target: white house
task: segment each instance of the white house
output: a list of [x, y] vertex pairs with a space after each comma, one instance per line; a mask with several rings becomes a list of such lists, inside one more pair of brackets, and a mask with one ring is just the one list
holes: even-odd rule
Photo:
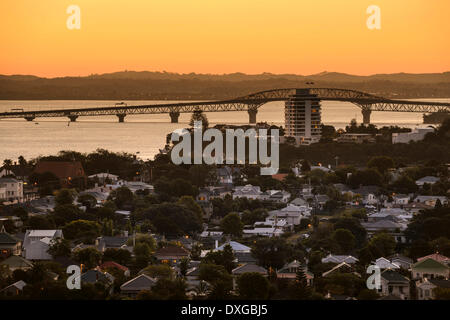
[[259, 199], [263, 192], [261, 191], [259, 186], [246, 185], [244, 186], [238, 186], [234, 188], [233, 197], [233, 199], [241, 198], [245, 198], [254, 200]]
[[[21, 202], [23, 199], [23, 182], [17, 180], [13, 178], [0, 178], [0, 189], [3, 189], [3, 191], [0, 190], [0, 200], [15, 201]], [[3, 198], [2, 199], [2, 194], [4, 194]]]
[[393, 144], [400, 143], [408, 143], [412, 141], [419, 141], [423, 140], [426, 134], [434, 132], [434, 128], [415, 128], [412, 132], [400, 133], [393, 133], [392, 136], [392, 142]]
[[425, 176], [415, 181], [416, 185], [419, 186], [423, 186], [425, 184], [434, 184], [440, 180], [438, 177], [430, 176]]
[[118, 181], [119, 180], [119, 176], [113, 174], [107, 173], [100, 173], [96, 174], [88, 176], [88, 178], [93, 179], [97, 178], [101, 183], [105, 183], [106, 180], [111, 180], [113, 183]]
[[393, 195], [393, 200], [394, 204], [401, 205], [405, 205], [409, 203], [410, 199], [411, 198], [407, 195], [402, 194], [398, 194], [394, 196]]
[[276, 219], [274, 218], [286, 220], [287, 224], [294, 225], [299, 225], [302, 219], [310, 217], [311, 213], [311, 208], [308, 206], [297, 206], [290, 203], [288, 206], [282, 209], [269, 212], [269, 219]]
[[447, 197], [443, 196], [426, 196], [418, 195], [414, 200], [414, 202], [417, 202], [425, 204], [430, 206], [433, 207], [435, 206], [438, 199], [442, 203], [440, 204], [444, 205], [448, 203], [448, 201]]
[[379, 268], [383, 270], [386, 269], [400, 269], [400, 266], [394, 263], [383, 257], [381, 257], [375, 260], [374, 265], [378, 266]]
[[51, 260], [52, 256], [47, 252], [51, 245], [52, 241], [59, 238], [63, 238], [62, 230], [26, 230], [23, 245], [23, 249], [22, 254], [25, 259], [32, 260]]

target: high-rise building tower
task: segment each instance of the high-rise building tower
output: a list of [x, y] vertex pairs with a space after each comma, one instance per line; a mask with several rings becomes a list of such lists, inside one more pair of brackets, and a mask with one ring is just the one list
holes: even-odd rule
[[285, 128], [286, 126], [285, 136], [294, 137], [297, 144], [303, 144], [310, 145], [308, 144], [319, 142], [321, 135], [321, 108], [320, 101], [317, 97], [317, 95], [311, 95], [308, 89], [297, 89], [294, 95], [290, 96], [289, 100], [285, 102]]

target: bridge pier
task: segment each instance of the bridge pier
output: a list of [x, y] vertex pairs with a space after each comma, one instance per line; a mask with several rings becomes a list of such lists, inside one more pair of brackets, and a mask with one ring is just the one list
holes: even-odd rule
[[256, 124], [256, 116], [258, 111], [256, 110], [258, 109], [250, 109], [248, 110], [249, 118], [249, 124]]
[[36, 118], [33, 116], [27, 116], [29, 117], [25, 117], [26, 121], [30, 121], [30, 122], [34, 120]]
[[123, 123], [125, 118], [126, 114], [116, 114], [117, 118], [118, 116], [119, 123]]
[[71, 122], [76, 122], [76, 121], [78, 117], [77, 115], [71, 115], [67, 117], [69, 118]]
[[370, 116], [372, 111], [369, 109], [362, 109], [363, 120], [363, 124], [367, 125], [370, 124]]
[[178, 123], [178, 121], [180, 114], [181, 113], [173, 111], [169, 113], [169, 115], [171, 119], [171, 123]]

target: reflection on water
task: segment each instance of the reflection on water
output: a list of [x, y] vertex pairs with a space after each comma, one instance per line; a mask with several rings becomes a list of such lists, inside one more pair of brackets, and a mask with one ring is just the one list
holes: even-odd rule
[[[143, 159], [152, 159], [159, 149], [164, 147], [167, 134], [178, 128], [187, 127], [190, 119], [190, 114], [181, 114], [177, 124], [172, 124], [168, 114], [156, 114], [154, 115], [130, 115], [125, 118], [125, 123], [118, 123], [116, 116], [80, 117], [75, 123], [68, 123], [68, 119], [62, 118], [39, 118], [32, 122], [27, 122], [21, 119], [0, 121], [0, 161], [6, 158], [15, 159], [21, 154], [27, 159], [43, 155], [54, 154], [61, 150], [75, 150], [81, 152], [89, 152], [99, 148], [103, 148], [113, 151], [139, 152], [139, 156]], [[0, 101], [0, 113], [15, 108], [21, 108], [28, 110], [77, 108], [114, 105], [117, 101]], [[342, 129], [354, 117], [360, 124], [362, 116], [359, 108], [351, 103], [322, 101], [322, 122]], [[373, 112], [370, 121], [378, 126], [389, 125], [395, 125], [413, 127], [422, 123], [422, 113]], [[256, 120], [278, 125], [284, 125], [284, 104], [280, 102], [272, 102], [260, 107]], [[211, 125], [219, 123], [240, 124], [248, 124], [248, 116], [246, 112], [216, 112], [206, 114]], [[170, 101], [124, 101], [129, 105], [164, 103], [170, 103]], [[448, 103], [450, 99], [434, 100]]]

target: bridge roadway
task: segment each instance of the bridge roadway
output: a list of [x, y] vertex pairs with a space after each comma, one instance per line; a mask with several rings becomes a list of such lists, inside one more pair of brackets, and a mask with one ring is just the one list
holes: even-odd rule
[[370, 123], [370, 116], [372, 111], [411, 112], [431, 113], [436, 112], [450, 112], [450, 103], [431, 102], [389, 99], [358, 91], [345, 89], [325, 88], [289, 88], [285, 89], [276, 89], [264, 91], [233, 99], [214, 101], [191, 102], [163, 104], [128, 106], [124, 103], [109, 107], [98, 107], [71, 109], [20, 111], [13, 111], [0, 113], [0, 119], [21, 118], [31, 121], [39, 117], [67, 117], [74, 122], [79, 116], [93, 116], [116, 115], [121, 123], [127, 115], [138, 114], [155, 114], [168, 113], [173, 123], [177, 123], [180, 113], [191, 113], [197, 110], [208, 112], [247, 111], [249, 115], [249, 123], [256, 123], [256, 117], [259, 106], [272, 101], [286, 101], [296, 94], [301, 93], [303, 99], [308, 100], [315, 99], [327, 101], [343, 101], [352, 103], [360, 107], [363, 115], [363, 122], [366, 124]]

